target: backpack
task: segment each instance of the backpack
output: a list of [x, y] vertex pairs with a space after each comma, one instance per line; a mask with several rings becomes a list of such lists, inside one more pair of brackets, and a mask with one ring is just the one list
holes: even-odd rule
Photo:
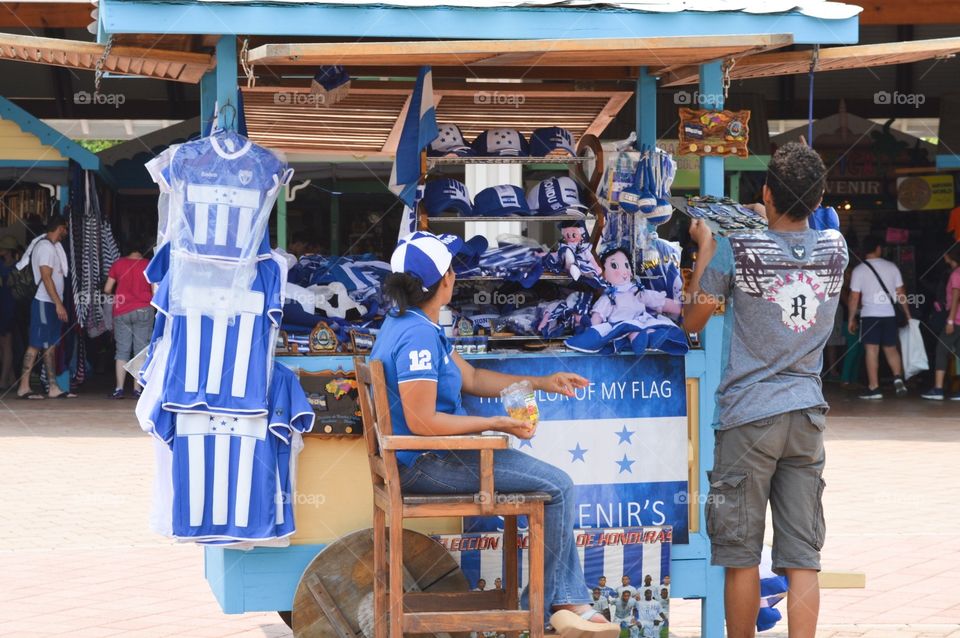
[[22, 270], [18, 270], [15, 266], [4, 285], [10, 288], [11, 293], [15, 300], [19, 301], [31, 299], [36, 295], [39, 283], [34, 279], [32, 266], [29, 262]]

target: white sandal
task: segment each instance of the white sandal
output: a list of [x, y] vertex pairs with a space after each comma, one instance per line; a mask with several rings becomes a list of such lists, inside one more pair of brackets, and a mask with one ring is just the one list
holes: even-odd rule
[[602, 623], [590, 622], [597, 615], [603, 615], [594, 609], [590, 609], [580, 614], [567, 610], [559, 610], [550, 617], [550, 623], [558, 635], [564, 638], [618, 638], [620, 634], [620, 625], [609, 622]]

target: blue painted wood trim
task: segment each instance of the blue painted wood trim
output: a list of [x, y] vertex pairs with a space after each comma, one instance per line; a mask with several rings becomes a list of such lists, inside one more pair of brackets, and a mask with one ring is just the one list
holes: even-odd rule
[[[722, 64], [718, 61], [700, 65], [700, 77], [699, 92], [704, 108], [723, 109]], [[701, 161], [700, 179], [702, 195], [722, 196], [724, 192], [724, 157], [703, 157]]]
[[207, 125], [213, 116], [214, 108], [217, 98], [217, 78], [215, 69], [207, 72], [201, 77], [200, 86], [201, 101], [200, 118], [200, 134], [202, 135], [208, 129]]
[[346, 36], [421, 38], [528, 39], [634, 37], [709, 35], [792, 34], [796, 43], [849, 44], [858, 42], [858, 19], [824, 20], [796, 14], [757, 15], [734, 12], [647, 13], [620, 9], [525, 7], [502, 8], [402, 7], [306, 4], [288, 5], [229, 4], [184, 2], [151, 2], [140, 0], [103, 0], [100, 5], [104, 29], [109, 33], [165, 33], [208, 34], [213, 26], [217, 32], [251, 35]]
[[657, 100], [656, 96], [657, 90], [657, 80], [647, 72], [647, 67], [641, 67], [635, 88], [636, 102], [636, 123], [637, 143], [638, 147], [643, 146], [652, 147], [656, 145]]
[[[99, 157], [33, 116], [23, 109], [4, 97], [0, 96], [0, 118], [14, 122], [25, 133], [32, 134], [44, 144], [55, 148], [63, 155], [77, 162], [83, 169], [92, 170], [99, 170], [100, 166]], [[40, 162], [29, 162], [29, 166], [41, 166]]]
[[232, 35], [223, 35], [218, 42], [216, 49], [216, 97], [219, 110], [218, 124], [224, 130], [237, 130], [239, 116], [237, 94], [238, 89], [237, 80], [237, 54], [236, 37]]
[[724, 634], [724, 569], [709, 565], [709, 540], [706, 533], [706, 499], [702, 497], [708, 493], [710, 483], [706, 474], [713, 466], [714, 444], [713, 423], [715, 419], [716, 394], [722, 374], [723, 356], [724, 317], [712, 317], [708, 323], [702, 336], [706, 351], [705, 368], [700, 387], [700, 433], [699, 463], [701, 494], [700, 503], [700, 530], [697, 535], [704, 541], [703, 579], [704, 595], [701, 607], [702, 638], [721, 638]]
[[0, 159], [0, 168], [69, 168], [69, 160], [4, 160]]
[[960, 169], [960, 155], [951, 155], [941, 154], [936, 156], [936, 166], [938, 170], [956, 169]]
[[223, 612], [233, 614], [256, 611], [286, 611], [291, 609], [296, 589], [304, 570], [325, 545], [292, 545], [286, 548], [259, 548], [247, 551], [208, 547], [204, 548], [205, 576]]

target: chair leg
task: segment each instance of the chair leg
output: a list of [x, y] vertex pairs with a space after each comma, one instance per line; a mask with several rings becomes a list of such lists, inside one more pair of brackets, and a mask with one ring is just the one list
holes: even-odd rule
[[390, 627], [389, 638], [402, 638], [403, 616], [403, 536], [402, 519], [399, 512], [395, 511], [390, 515], [389, 530], [389, 590], [390, 616], [389, 621]]
[[542, 505], [536, 508], [529, 516], [529, 584], [530, 630], [530, 638], [543, 638], [544, 633], [544, 514]]
[[[518, 558], [517, 516], [504, 516], [503, 550], [504, 554], [504, 574], [503, 581], [506, 597], [506, 608], [510, 610], [519, 609]], [[506, 632], [506, 638], [519, 638], [520, 632]]]
[[388, 565], [386, 535], [386, 518], [383, 510], [374, 505], [373, 525], [374, 531], [374, 638], [387, 638], [388, 634], [386, 621], [387, 615], [387, 607]]

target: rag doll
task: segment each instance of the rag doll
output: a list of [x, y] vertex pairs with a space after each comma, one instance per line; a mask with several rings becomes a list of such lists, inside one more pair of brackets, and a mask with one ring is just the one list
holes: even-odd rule
[[547, 268], [556, 271], [567, 271], [575, 281], [579, 281], [582, 276], [595, 281], [599, 279], [601, 269], [593, 255], [586, 225], [584, 219], [576, 219], [559, 223], [561, 234], [561, 241], [555, 253], [547, 255], [545, 264]]
[[572, 349], [588, 353], [615, 352], [630, 349], [637, 354], [642, 353], [649, 348], [661, 350], [670, 354], [685, 354], [688, 350], [688, 343], [681, 329], [664, 314], [679, 316], [682, 307], [679, 302], [668, 298], [666, 293], [646, 290], [634, 277], [629, 254], [625, 248], [615, 248], [605, 252], [601, 257], [605, 290], [592, 306], [590, 313], [590, 327], [583, 332], [566, 340], [565, 344]]

